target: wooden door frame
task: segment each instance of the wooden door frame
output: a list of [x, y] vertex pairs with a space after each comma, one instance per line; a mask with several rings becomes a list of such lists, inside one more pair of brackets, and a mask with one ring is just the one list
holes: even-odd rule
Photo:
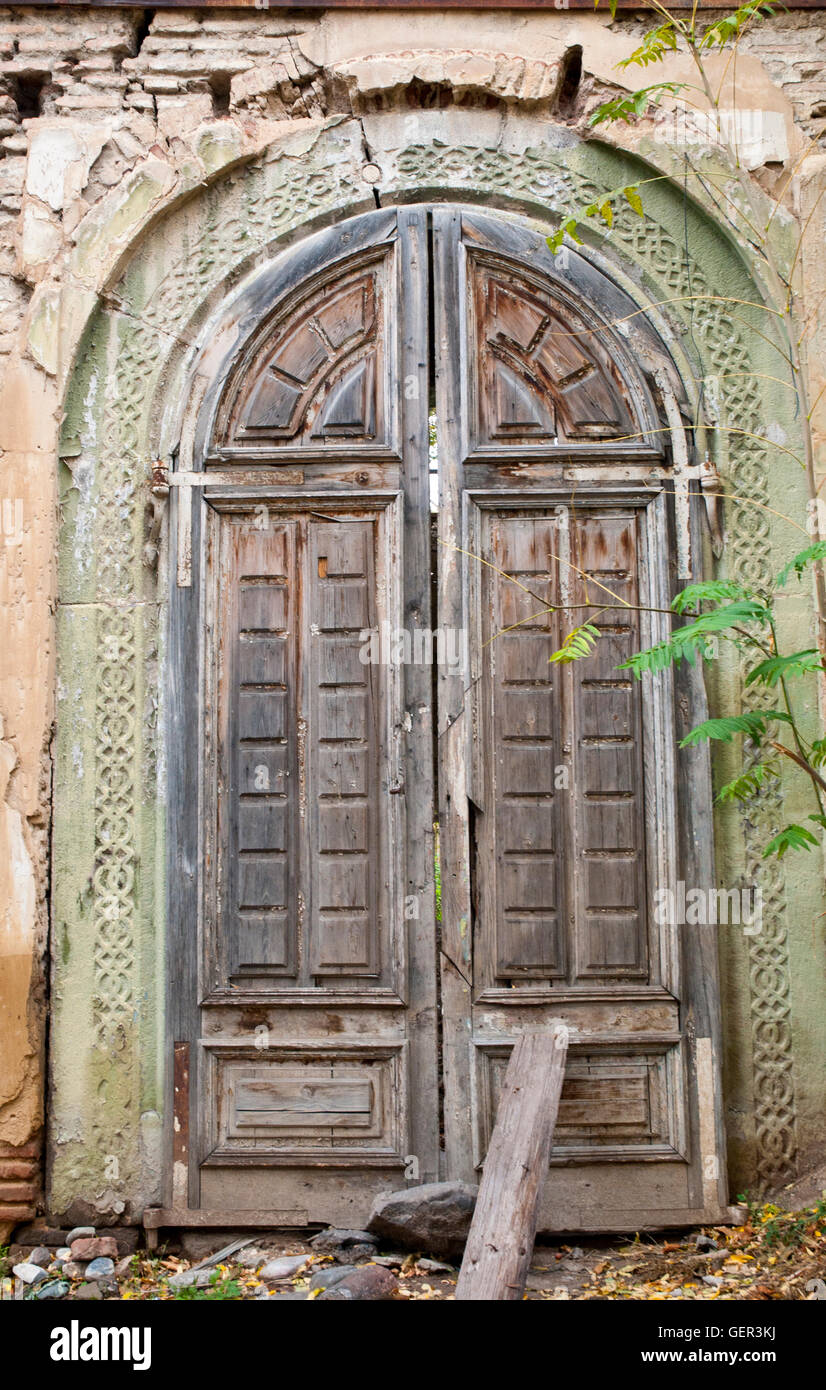
[[[182, 791], [197, 774], [198, 755], [188, 731], [192, 693], [198, 687], [203, 651], [199, 570], [204, 493], [184, 487], [172, 489], [170, 532], [179, 535], [185, 572], [191, 554], [194, 584], [171, 574], [168, 656], [169, 740], [168, 882], [170, 903], [167, 952], [176, 969], [169, 969], [167, 1102], [165, 1204], [155, 1224], [283, 1224], [285, 1213], [207, 1213], [199, 1209], [197, 1157], [188, 1144], [188, 1133], [196, 1133], [195, 1096], [181, 1039], [193, 1036], [195, 949], [182, 898], [198, 876], [198, 808]], [[460, 285], [458, 229], [466, 207], [416, 205], [367, 214], [305, 239], [258, 275], [258, 283], [243, 284], [226, 318], [235, 325], [212, 345], [211, 385], [196, 398], [183, 432], [178, 469], [200, 471], [209, 457], [219, 467], [226, 456], [211, 454], [208, 440], [222, 385], [238, 356], [238, 322], [249, 331], [262, 285], [267, 306], [298, 288], [324, 256], [340, 260], [370, 240], [372, 228], [400, 217], [406, 227], [401, 274], [421, 283], [429, 230], [434, 250], [431, 272], [436, 276], [433, 328], [436, 344], [436, 390], [441, 448], [464, 460], [464, 385], [460, 373], [445, 370], [445, 363], [462, 360], [462, 331], [455, 294], [439, 293], [447, 278]], [[472, 919], [468, 801], [473, 763], [462, 674], [440, 665], [437, 680], [442, 916], [440, 962], [446, 1145], [440, 1175], [473, 1179], [470, 1008]], [[683, 936], [683, 968], [690, 1008], [689, 1121], [693, 1143], [705, 1157], [701, 1176], [693, 1178], [698, 1208], [720, 1213], [726, 1200], [719, 1058], [721, 1030], [716, 938], [703, 929]], [[429, 515], [426, 412], [417, 411], [415, 428], [401, 430], [405, 503], [401, 562], [405, 573], [404, 625], [433, 628], [428, 586], [410, 587], [409, 575], [426, 571], [427, 528], [420, 521]], [[416, 930], [419, 967], [409, 1003], [423, 1057], [434, 1050], [436, 991], [428, 986], [428, 903], [433, 911], [432, 828], [426, 797], [407, 798], [408, 847], [412, 846], [410, 891], [419, 894], [424, 910]], [[676, 830], [683, 876], [713, 882], [709, 756], [705, 748], [685, 749], [675, 765], [679, 795], [693, 806], [691, 824], [679, 817]], [[408, 768], [425, 768], [431, 756], [430, 668], [405, 667], [405, 709], [420, 712], [408, 734]], [[428, 401], [428, 363], [419, 346], [428, 319], [427, 292], [415, 296], [415, 322], [399, 342], [399, 381], [413, 382], [418, 399]], [[466, 547], [463, 465], [447, 470], [438, 520], [439, 552]], [[464, 560], [460, 565], [440, 565], [437, 582], [439, 626], [465, 627]], [[674, 692], [678, 735], [702, 718], [707, 704], [701, 673], [690, 667], [675, 673]], [[438, 1136], [422, 1127], [411, 1143], [422, 1176], [436, 1176]], [[702, 518], [695, 502], [687, 509], [691, 556], [698, 557], [702, 546]], [[481, 496], [494, 473], [480, 456], [475, 489]], [[520, 227], [528, 242], [537, 235], [520, 220], [493, 216], [485, 221]], [[592, 465], [606, 482], [609, 475], [585, 449], [579, 459], [586, 474]], [[668, 423], [681, 450], [678, 408], [672, 406]], [[631, 450], [630, 463], [645, 456], [655, 469], [655, 449]], [[193, 494], [198, 498], [188, 529], [183, 509]], [[349, 450], [328, 457], [340, 466]], [[335, 482], [332, 491], [344, 501], [344, 488]], [[256, 495], [239, 484], [233, 495]], [[407, 785], [422, 785], [414, 769]], [[560, 462], [560, 482], [571, 460]], [[285, 449], [282, 462], [297, 460]]]

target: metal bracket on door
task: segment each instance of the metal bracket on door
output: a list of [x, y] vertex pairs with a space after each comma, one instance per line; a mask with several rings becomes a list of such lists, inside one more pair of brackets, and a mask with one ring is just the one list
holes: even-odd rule
[[[153, 464], [150, 492], [153, 502], [153, 517], [144, 554], [147, 563], [155, 564], [157, 557], [158, 541], [165, 504], [173, 487], [178, 489], [177, 530], [177, 586], [183, 588], [192, 586], [192, 489], [211, 487], [225, 487], [252, 488], [301, 485], [304, 481], [304, 469], [248, 470], [197, 472], [184, 470], [172, 471], [162, 459]], [[150, 549], [153, 559], [148, 560]]]

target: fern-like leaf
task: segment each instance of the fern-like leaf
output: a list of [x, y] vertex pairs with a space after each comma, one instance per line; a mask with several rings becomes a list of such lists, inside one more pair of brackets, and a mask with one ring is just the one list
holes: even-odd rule
[[547, 244], [555, 256], [562, 248], [566, 234], [578, 245], [582, 245], [582, 239], [578, 234], [578, 219], [573, 216], [564, 220], [553, 234], [547, 237]]
[[792, 723], [789, 714], [776, 710], [746, 712], [738, 715], [712, 719], [704, 721], [691, 730], [680, 742], [680, 747], [688, 747], [703, 741], [717, 741], [730, 742], [737, 733], [743, 733], [756, 742], [762, 737], [768, 725], [772, 722], [778, 720], [788, 723]]
[[646, 67], [661, 60], [668, 53], [677, 49], [677, 37], [674, 23], [670, 20], [645, 34], [642, 44], [627, 58], [617, 63], [617, 68], [624, 69], [632, 65]]
[[666, 94], [676, 96], [688, 83], [661, 82], [638, 90], [630, 94], [624, 94], [601, 104], [589, 117], [589, 125], [593, 127], [603, 123], [621, 121], [627, 123], [644, 115], [649, 107], [656, 107]]
[[733, 801], [741, 802], [756, 794], [763, 784], [770, 770], [765, 764], [757, 763], [742, 774], [720, 788], [716, 798], [718, 804]]
[[691, 608], [699, 608], [703, 602], [722, 602], [753, 598], [752, 594], [738, 583], [731, 581], [706, 581], [689, 585], [676, 595], [671, 604], [672, 610], [681, 615]]
[[777, 583], [778, 587], [783, 587], [794, 570], [799, 580], [802, 576], [804, 569], [810, 564], [826, 559], [826, 541], [820, 541], [798, 553], [783, 569], [778, 576]]
[[775, 656], [762, 661], [749, 672], [744, 680], [746, 685], [760, 683], [771, 688], [787, 677], [809, 674], [819, 671], [822, 667], [817, 649], [808, 649], [788, 656]]
[[709, 613], [701, 615], [692, 622], [674, 630], [669, 639], [634, 655], [620, 665], [617, 669], [631, 669], [639, 679], [643, 673], [657, 672], [685, 659], [692, 665], [698, 654], [707, 655], [707, 637], [748, 622], [764, 623], [770, 620], [771, 614], [764, 604], [756, 600], [748, 599], [728, 604]]
[[804, 849], [808, 851], [817, 846], [819, 842], [815, 835], [805, 827], [795, 824], [791, 824], [785, 828], [768, 843], [763, 853], [763, 859], [775, 854], [781, 859], [789, 849], [800, 850]]
[[705, 31], [699, 45], [699, 49], [721, 48], [740, 33], [747, 23], [754, 19], [761, 19], [770, 16], [776, 7], [775, 0], [750, 0], [735, 11], [713, 22]]
[[586, 623], [571, 630], [565, 638], [561, 647], [549, 657], [549, 662], [554, 663], [568, 664], [587, 657], [593, 649], [600, 636], [600, 629], [593, 624]]

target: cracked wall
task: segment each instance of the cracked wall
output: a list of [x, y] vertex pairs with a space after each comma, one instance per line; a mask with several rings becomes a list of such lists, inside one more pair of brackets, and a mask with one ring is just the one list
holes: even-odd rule
[[[58, 705], [77, 733], [64, 744], [62, 824], [77, 823], [56, 845], [73, 910], [55, 918], [53, 952], [59, 963], [79, 958], [94, 934], [92, 873], [97, 854], [82, 810], [95, 800], [94, 711], [84, 693], [83, 666], [94, 660], [97, 593], [92, 582], [101, 525], [93, 443], [105, 420], [108, 384], [141, 328], [141, 310], [127, 307], [119, 277], [129, 263], [152, 285], [153, 260], [141, 263], [138, 253], [164, 215], [187, 219], [186, 204], [222, 170], [240, 169], [291, 138], [308, 187], [329, 185], [328, 159], [338, 157], [357, 194], [305, 200], [306, 217], [373, 203], [364, 162], [385, 170], [389, 151], [444, 137], [466, 151], [516, 148], [522, 121], [533, 120], [553, 144], [586, 131], [588, 112], [609, 94], [635, 82], [615, 71], [636, 21], [582, 13], [345, 12], [64, 9], [0, 8], [0, 447], [0, 900], [3, 964], [0, 1004], [0, 1233], [36, 1209], [43, 1108], [53, 729]], [[141, 1176], [157, 1168], [160, 1082], [156, 935], [162, 874], [157, 855], [156, 788], [148, 778], [139, 789], [134, 832], [145, 873], [139, 1000], [117, 1046], [143, 1052], [139, 1074], [126, 1080], [60, 1064], [54, 1078], [61, 1091], [54, 1143], [65, 1148], [57, 1205], [73, 1215], [136, 1219], [142, 1202], [156, 1195]], [[818, 148], [801, 160], [805, 136], [826, 130], [826, 14], [779, 15], [747, 40], [738, 72], [754, 108], [769, 114], [748, 155], [754, 178], [771, 193], [800, 161], [787, 201], [790, 211], [823, 219], [824, 162]], [[737, 1057], [748, 1050], [748, 967], [731, 950], [727, 970], [733, 1170], [747, 1175], [753, 1158], [749, 1084]], [[143, 582], [133, 698], [140, 729], [153, 728], [157, 595]], [[124, 1132], [110, 1181], [90, 1167], [83, 1154], [92, 1094]], [[610, 137], [679, 177], [679, 153], [659, 150], [668, 109], [653, 120]], [[80, 969], [89, 998], [63, 998], [60, 969], [51, 1005], [65, 1033], [63, 1058], [82, 1042], [95, 979]], [[797, 981], [803, 1070], [817, 1068], [819, 1029], [810, 1020], [821, 998], [814, 983]], [[224, 213], [207, 195], [186, 231], [192, 253], [207, 262]], [[817, 1148], [819, 1090], [802, 1077], [797, 1089], [804, 1151]], [[83, 335], [94, 310], [103, 304], [122, 311], [110, 336]], [[822, 335], [816, 318], [811, 367], [814, 396], [825, 380]], [[806, 258], [812, 308], [826, 287], [822, 256]], [[253, 212], [239, 180], [231, 194], [240, 235]], [[582, 80], [566, 86], [566, 56], [582, 47]], [[57, 574], [57, 511], [73, 540]], [[140, 505], [126, 515], [140, 553], [145, 539]], [[315, 148], [315, 133], [342, 120], [340, 140]], [[55, 670], [56, 623], [74, 660]], [[274, 157], [268, 165], [277, 186], [282, 167]]]

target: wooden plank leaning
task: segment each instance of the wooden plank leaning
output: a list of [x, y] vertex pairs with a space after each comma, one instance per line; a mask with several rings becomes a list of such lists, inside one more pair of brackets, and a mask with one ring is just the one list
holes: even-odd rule
[[548, 1172], [548, 1165], [563, 1079], [568, 1045], [568, 1028], [558, 1021], [548, 1031], [523, 1033], [515, 1043], [501, 1092], [497, 1120], [486, 1157], [480, 1189], [456, 1289], [456, 1300], [512, 1301], [522, 1299], [536, 1232], [541, 1192]]

